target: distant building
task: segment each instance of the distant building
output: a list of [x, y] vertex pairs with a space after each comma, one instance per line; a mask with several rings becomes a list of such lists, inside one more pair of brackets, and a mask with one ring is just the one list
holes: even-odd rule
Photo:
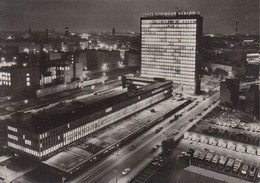
[[132, 50], [128, 51], [125, 51], [125, 56], [124, 61], [125, 59], [125, 65], [130, 66], [141, 66], [141, 55], [140, 51]]
[[69, 37], [69, 28], [67, 27], [65, 27], [65, 30], [64, 37]]
[[17, 97], [18, 96], [31, 96], [35, 95], [35, 91], [40, 87], [40, 74], [38, 66], [21, 66], [13, 65], [9, 67], [1, 67], [0, 70], [0, 96], [5, 96], [9, 95]]
[[118, 67], [119, 65], [121, 60], [120, 56], [120, 52], [118, 51], [111, 51], [101, 50], [97, 50], [97, 66], [98, 68], [102, 68], [102, 69]]
[[258, 113], [259, 116], [259, 86], [257, 85], [251, 85], [247, 92], [246, 91], [245, 100], [245, 112], [256, 114]]
[[220, 83], [220, 104], [223, 105], [237, 107], [237, 106], [239, 102], [239, 80], [237, 79], [226, 79], [225, 81]]
[[182, 84], [184, 89], [193, 93], [199, 93], [200, 90], [199, 65], [202, 48], [202, 26], [203, 18], [196, 12], [175, 12], [155, 13], [151, 13], [146, 16], [141, 18], [141, 75], [145, 77], [159, 77], [171, 80], [175, 83]]
[[112, 36], [115, 37], [115, 28], [113, 28], [112, 31]]
[[155, 81], [149, 85], [139, 88], [134, 91], [132, 90], [131, 95], [124, 89], [110, 93], [97, 95], [93, 95], [79, 102], [72, 103], [65, 105], [53, 107], [37, 113], [33, 115], [30, 113], [19, 113], [13, 116], [10, 120], [7, 127], [8, 147], [17, 153], [24, 154], [40, 160], [47, 158], [62, 150], [66, 147], [76, 142], [94, 132], [118, 121], [124, 118], [156, 103], [172, 96], [172, 81]]

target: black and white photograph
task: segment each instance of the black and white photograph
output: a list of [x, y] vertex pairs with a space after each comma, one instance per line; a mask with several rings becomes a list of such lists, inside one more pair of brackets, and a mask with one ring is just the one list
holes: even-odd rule
[[256, 183], [260, 182], [260, 111], [259, 107], [260, 79], [260, 22], [260, 0], [0, 0], [0, 183]]

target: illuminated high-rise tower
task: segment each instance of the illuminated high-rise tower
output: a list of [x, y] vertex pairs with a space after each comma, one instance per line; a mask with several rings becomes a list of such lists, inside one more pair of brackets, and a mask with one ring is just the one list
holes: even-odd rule
[[200, 55], [202, 50], [202, 26], [203, 18], [196, 12], [189, 12], [185, 11], [185, 12], [150, 13], [141, 18], [141, 75], [145, 77], [156, 77], [169, 79], [176, 83], [182, 84], [184, 90], [190, 91], [193, 93], [197, 93], [200, 91], [199, 66]]

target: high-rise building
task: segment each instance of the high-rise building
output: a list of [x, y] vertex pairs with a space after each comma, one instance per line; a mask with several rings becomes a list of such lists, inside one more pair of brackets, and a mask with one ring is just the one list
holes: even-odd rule
[[147, 13], [146, 16], [141, 18], [141, 75], [145, 77], [159, 77], [171, 80], [175, 83], [182, 84], [182, 88], [193, 93], [198, 93], [200, 90], [199, 67], [199, 61], [202, 48], [202, 25], [203, 19], [198, 12], [183, 12]]

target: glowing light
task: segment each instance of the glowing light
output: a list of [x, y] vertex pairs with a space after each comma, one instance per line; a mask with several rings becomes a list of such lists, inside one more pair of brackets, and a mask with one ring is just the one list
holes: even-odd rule
[[105, 69], [103, 70], [107, 69], [107, 64], [103, 64], [102, 69]]

